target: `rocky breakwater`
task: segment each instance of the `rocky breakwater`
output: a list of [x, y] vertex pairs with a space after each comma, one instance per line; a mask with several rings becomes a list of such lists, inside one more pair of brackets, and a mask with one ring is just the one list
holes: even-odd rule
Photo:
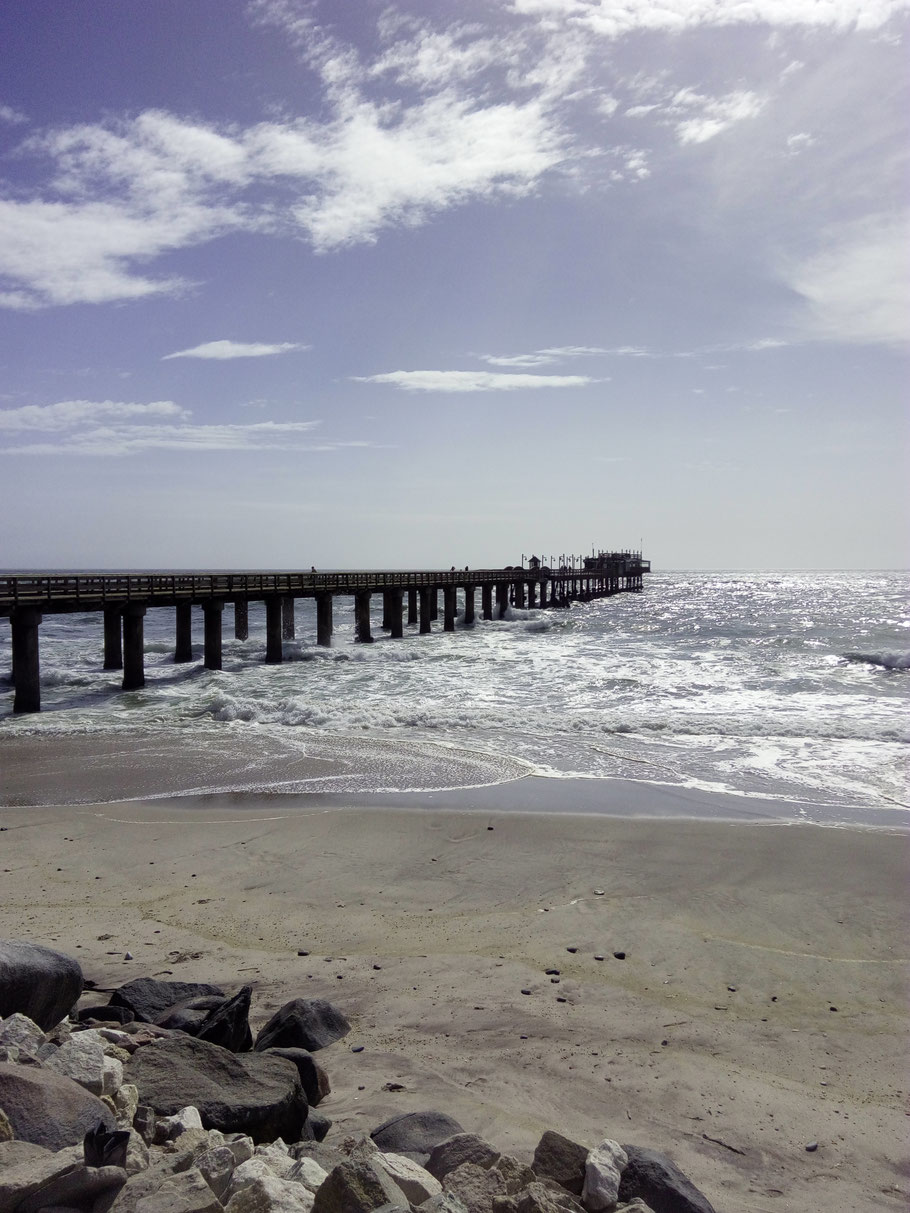
[[[662, 1153], [606, 1139], [591, 1147], [545, 1131], [530, 1159], [516, 1158], [469, 1132], [443, 1110], [395, 1115], [365, 1135], [331, 1135], [331, 1121], [315, 1109], [331, 1091], [328, 1074], [314, 1054], [341, 1040], [351, 1028], [341, 1011], [322, 999], [294, 999], [281, 1008], [253, 1039], [249, 1024], [250, 987], [229, 995], [216, 986], [138, 979], [114, 991], [108, 1004], [74, 1007], [82, 988], [81, 976], [57, 994], [61, 1018], [54, 1024], [51, 993], [28, 987], [58, 980], [43, 948], [28, 978], [28, 945], [16, 944], [16, 981], [6, 982], [0, 945], [0, 1213], [352, 1213], [375, 1210], [438, 1213], [714, 1213], [707, 1200]], [[40, 1024], [21, 1008], [42, 1008]]]

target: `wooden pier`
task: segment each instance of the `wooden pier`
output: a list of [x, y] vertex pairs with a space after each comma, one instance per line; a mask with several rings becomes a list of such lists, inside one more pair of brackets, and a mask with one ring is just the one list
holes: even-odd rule
[[284, 640], [295, 637], [294, 603], [302, 597], [316, 600], [317, 645], [331, 646], [335, 597], [353, 597], [356, 639], [371, 643], [371, 596], [382, 594], [384, 628], [394, 640], [402, 638], [406, 624], [428, 634], [439, 613], [439, 594], [443, 596], [443, 631], [455, 631], [457, 592], [464, 594], [463, 624], [468, 628], [475, 624], [476, 590], [481, 589], [481, 619], [503, 618], [509, 606], [555, 608], [623, 592], [639, 592], [651, 564], [637, 552], [603, 552], [551, 568], [532, 558], [527, 566], [439, 571], [407, 571], [281, 572], [20, 574], [0, 577], [0, 615], [11, 618], [14, 712], [40, 711], [39, 625], [44, 614], [99, 612], [103, 617], [103, 668], [123, 671], [122, 688], [127, 691], [144, 687], [144, 616], [149, 608], [172, 608], [175, 612], [175, 663], [192, 661], [191, 626], [193, 605], [201, 606], [204, 622], [204, 666], [221, 670], [223, 612], [226, 605], [233, 605], [235, 639], [248, 639], [248, 602], [264, 601], [266, 610], [266, 663], [281, 663]]

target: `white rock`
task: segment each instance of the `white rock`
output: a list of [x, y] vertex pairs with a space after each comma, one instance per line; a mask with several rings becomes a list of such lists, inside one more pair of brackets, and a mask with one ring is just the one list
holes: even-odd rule
[[329, 1174], [315, 1159], [305, 1156], [296, 1162], [286, 1178], [299, 1183], [315, 1193]]
[[195, 1167], [167, 1177], [155, 1192], [138, 1200], [135, 1206], [135, 1213], [183, 1213], [188, 1209], [193, 1213], [222, 1213], [222, 1204], [208, 1186], [204, 1178]]
[[45, 1034], [32, 1020], [18, 1011], [4, 1019], [0, 1019], [0, 1047], [17, 1048], [20, 1052], [33, 1057], [45, 1042]]
[[231, 1186], [232, 1195], [225, 1206], [226, 1213], [310, 1213], [314, 1203], [314, 1195], [302, 1184], [280, 1179], [271, 1173], [262, 1159], [251, 1159], [236, 1170], [258, 1167], [262, 1169], [255, 1172], [249, 1170], [244, 1185], [235, 1190], [233, 1182]]
[[225, 1143], [231, 1150], [235, 1160], [235, 1164], [239, 1166], [254, 1156], [254, 1144], [252, 1140], [248, 1135], [237, 1134], [225, 1139]]
[[404, 1155], [379, 1152], [376, 1159], [404, 1192], [412, 1204], [418, 1204], [442, 1192], [442, 1184], [422, 1166]]
[[582, 1192], [581, 1201], [588, 1213], [602, 1213], [606, 1210], [612, 1210], [617, 1203], [621, 1172], [628, 1163], [628, 1156], [619, 1144], [610, 1140], [605, 1140], [589, 1152], [585, 1167], [585, 1178]]
[[139, 1090], [134, 1084], [125, 1083], [118, 1088], [113, 1097], [114, 1110], [119, 1129], [132, 1129], [133, 1123], [139, 1103]]
[[92, 1033], [85, 1032], [75, 1034], [45, 1059], [44, 1066], [77, 1082], [92, 1094], [99, 1096], [105, 1093], [104, 1088], [105, 1058], [101, 1043]]
[[295, 1165], [295, 1160], [288, 1153], [286, 1144], [280, 1138], [269, 1144], [256, 1145], [254, 1157], [263, 1160], [278, 1178], [285, 1178]]
[[233, 1154], [228, 1146], [223, 1144], [209, 1149], [197, 1155], [196, 1160], [196, 1165], [215, 1195], [222, 1201], [229, 1189], [236, 1163]]
[[150, 1153], [149, 1148], [138, 1133], [131, 1132], [127, 1147], [125, 1167], [127, 1174], [131, 1176], [147, 1169], [150, 1164]]
[[123, 1084], [123, 1066], [120, 1060], [103, 1054], [102, 1085], [102, 1094], [115, 1095]]
[[164, 1134], [165, 1140], [174, 1141], [187, 1131], [191, 1129], [203, 1129], [200, 1113], [194, 1106], [187, 1106], [172, 1116], [159, 1118], [158, 1127]]

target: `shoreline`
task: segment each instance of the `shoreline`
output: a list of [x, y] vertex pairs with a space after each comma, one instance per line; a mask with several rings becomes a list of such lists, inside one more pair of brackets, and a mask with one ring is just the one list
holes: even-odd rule
[[507, 809], [476, 812], [437, 806], [385, 808], [315, 804], [310, 797], [237, 796], [1, 809], [0, 935], [28, 938], [76, 955], [99, 992], [144, 975], [252, 986], [254, 1028], [290, 997], [325, 997], [340, 1007], [354, 1024], [350, 1037], [319, 1054], [334, 1089], [321, 1108], [342, 1134], [370, 1129], [394, 1112], [438, 1107], [501, 1147], [527, 1156], [544, 1128], [553, 1126], [591, 1146], [605, 1136], [666, 1150], [720, 1210], [738, 1213], [823, 1207], [837, 1213], [863, 1208], [904, 1209], [908, 1190], [902, 1057], [906, 1056], [908, 960], [904, 910], [910, 839], [880, 830], [822, 830], [769, 821], [701, 821]]
[[349, 777], [339, 745], [337, 755], [312, 755], [276, 746], [271, 739], [258, 753], [239, 745], [235, 736], [180, 740], [144, 730], [140, 733], [0, 736], [0, 807], [143, 803], [167, 799], [203, 804], [215, 798], [268, 799], [303, 808], [342, 807], [588, 815], [619, 818], [806, 824], [843, 829], [871, 829], [894, 833], [910, 832], [910, 808], [902, 806], [847, 805], [792, 798], [782, 798], [624, 778], [539, 775], [532, 772], [488, 783], [398, 791], [341, 792], [299, 790], [309, 783]]

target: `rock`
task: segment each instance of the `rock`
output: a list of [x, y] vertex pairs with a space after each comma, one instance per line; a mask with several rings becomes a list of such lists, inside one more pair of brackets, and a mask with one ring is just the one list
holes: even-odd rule
[[503, 1177], [506, 1187], [507, 1194], [513, 1195], [537, 1180], [536, 1174], [530, 1166], [522, 1163], [512, 1155], [502, 1154], [495, 1165], [496, 1168]]
[[257, 1052], [278, 1047], [302, 1048], [314, 1052], [344, 1037], [350, 1030], [350, 1024], [343, 1014], [328, 1001], [321, 999], [294, 999], [280, 1008], [259, 1032], [254, 1047]]
[[192, 999], [208, 996], [226, 997], [224, 991], [218, 987], [201, 983], [173, 982], [160, 981], [152, 978], [137, 978], [125, 984], [112, 994], [108, 1004], [112, 1007], [123, 1007], [132, 1011], [136, 1019], [153, 1025], [160, 1016], [177, 1004]]
[[211, 1189], [200, 1171], [196, 1167], [165, 1178], [154, 1193], [145, 1196], [135, 1204], [135, 1213], [222, 1213], [223, 1206]]
[[274, 1175], [262, 1159], [253, 1159], [238, 1168], [232, 1181], [229, 1199], [224, 1207], [234, 1213], [309, 1213], [314, 1203], [313, 1193], [302, 1184], [281, 1179]]
[[76, 960], [64, 954], [38, 945], [20, 941], [0, 940], [0, 1017], [5, 1018], [18, 1012], [28, 1017], [43, 1031], [48, 1031], [66, 1017], [81, 995], [83, 987], [82, 969]]
[[[157, 1131], [157, 1115], [151, 1107], [139, 1103], [133, 1118], [133, 1126], [147, 1145], [152, 1145], [156, 1139]], [[134, 1084], [124, 1084], [124, 1087], [131, 1087], [138, 1091]]]
[[138, 1134], [131, 1132], [128, 1141], [125, 1165], [126, 1175], [131, 1176], [146, 1170], [150, 1166], [151, 1160], [149, 1148]]
[[138, 1109], [139, 1095], [138, 1089], [132, 1084], [122, 1084], [113, 1097], [113, 1109], [119, 1128], [131, 1129]]
[[581, 1196], [581, 1202], [588, 1213], [603, 1213], [614, 1208], [617, 1202], [621, 1172], [628, 1162], [627, 1154], [618, 1143], [608, 1139], [596, 1146], [588, 1155], [586, 1163], [584, 1184]]
[[440, 1194], [430, 1198], [420, 1206], [420, 1213], [467, 1213], [466, 1205], [453, 1193], [444, 1191]]
[[18, 1213], [36, 1213], [51, 1206], [92, 1204], [98, 1196], [110, 1189], [122, 1187], [127, 1180], [126, 1172], [119, 1167], [87, 1167], [81, 1158], [81, 1149], [68, 1148], [42, 1158], [23, 1162], [0, 1173], [0, 1210], [14, 1210]]
[[320, 1142], [324, 1140], [333, 1123], [331, 1119], [319, 1112], [311, 1109], [304, 1126], [304, 1131], [306, 1136], [310, 1136], [313, 1141]]
[[92, 1004], [79, 1009], [76, 1016], [79, 1022], [93, 1021], [124, 1024], [134, 1022], [135, 1016], [133, 1012], [125, 1007]]
[[243, 1134], [232, 1134], [224, 1142], [232, 1152], [236, 1167], [254, 1156], [255, 1147], [252, 1138]]
[[19, 1012], [15, 1012], [7, 1018], [0, 1020], [0, 1047], [18, 1049], [20, 1054], [24, 1053], [33, 1056], [37, 1055], [38, 1051], [46, 1042], [45, 1034], [39, 1026], [27, 1016]]
[[466, 1162], [471, 1162], [486, 1169], [495, 1166], [500, 1157], [500, 1153], [478, 1136], [470, 1133], [458, 1133], [443, 1141], [433, 1148], [425, 1167], [440, 1182], [449, 1172]]
[[288, 1146], [290, 1155], [299, 1160], [307, 1158], [314, 1160], [328, 1173], [341, 1162], [346, 1160], [346, 1156], [341, 1149], [325, 1144], [327, 1143], [308, 1140], [303, 1140]]
[[709, 1201], [676, 1166], [669, 1158], [659, 1152], [624, 1143], [623, 1148], [628, 1156], [628, 1162], [623, 1171], [619, 1188], [619, 1201], [629, 1201], [639, 1196], [656, 1213], [716, 1213]]
[[376, 1157], [377, 1162], [384, 1168], [412, 1204], [418, 1204], [442, 1192], [442, 1185], [430, 1172], [411, 1159], [403, 1155], [379, 1152]]
[[526, 1186], [514, 1195], [495, 1198], [492, 1205], [493, 1213], [583, 1213], [583, 1206], [561, 1186], [550, 1181], [536, 1181]]
[[370, 1136], [382, 1152], [402, 1153], [424, 1165], [434, 1147], [449, 1137], [463, 1132], [462, 1126], [449, 1115], [435, 1110], [405, 1113], [394, 1116], [373, 1130]]
[[278, 1178], [285, 1179], [296, 1164], [296, 1160], [290, 1155], [286, 1146], [283, 1141], [279, 1140], [269, 1144], [262, 1144], [255, 1147], [254, 1159], [260, 1159]]
[[639, 1198], [635, 1198], [631, 1202], [616, 1206], [615, 1213], [654, 1213], [646, 1203]]
[[50, 1157], [52, 1152], [41, 1146], [33, 1143], [13, 1139], [0, 1142], [0, 1174], [7, 1168], [15, 1167], [23, 1163], [33, 1161], [37, 1159]]
[[195, 1036], [210, 1013], [224, 1005], [227, 999], [209, 995], [183, 1001], [166, 1010], [155, 1019], [155, 1026], [170, 1031], [182, 1031]]
[[117, 1129], [115, 1117], [106, 1105], [75, 1082], [44, 1067], [15, 1065], [0, 1062], [0, 1104], [9, 1119], [15, 1138], [34, 1143], [55, 1151], [71, 1146], [82, 1144], [85, 1134], [100, 1122], [108, 1131]]
[[14, 1136], [12, 1125], [2, 1108], [0, 1108], [0, 1144], [13, 1140]]
[[330, 1173], [313, 1158], [304, 1156], [296, 1161], [288, 1174], [287, 1178], [301, 1184], [315, 1194], [318, 1189]]
[[223, 1202], [226, 1196], [236, 1165], [234, 1155], [229, 1146], [221, 1145], [206, 1150], [197, 1156], [195, 1164], [214, 1194]]
[[122, 1083], [122, 1066], [120, 1062], [105, 1056], [101, 1039], [93, 1032], [87, 1031], [75, 1034], [64, 1044], [54, 1051], [45, 1061], [45, 1067], [74, 1080], [95, 1096], [115, 1092]]
[[309, 1110], [295, 1065], [284, 1059], [255, 1053], [235, 1054], [216, 1045], [187, 1036], [177, 1034], [139, 1049], [126, 1067], [126, 1078], [138, 1087], [142, 1100], [162, 1116], [172, 1115], [189, 1103], [198, 1108], [204, 1127], [248, 1134], [257, 1142], [270, 1141], [279, 1136], [292, 1141], [299, 1138]]
[[232, 1052], [248, 1052], [252, 1047], [252, 1036], [248, 1021], [252, 988], [246, 984], [237, 994], [209, 1012], [196, 1033], [198, 1038], [221, 1046]]
[[806, 1152], [813, 1152], [817, 1151], [818, 1147], [818, 1141], [814, 1141], [806, 1144], [805, 1148]]
[[551, 1130], [547, 1130], [542, 1136], [535, 1150], [532, 1167], [538, 1177], [550, 1179], [577, 1197], [581, 1195], [585, 1178], [585, 1170], [588, 1154], [587, 1148], [574, 1142]]
[[140, 1201], [156, 1193], [165, 1181], [177, 1174], [190, 1170], [193, 1166], [193, 1154], [189, 1151], [167, 1156], [159, 1156], [148, 1168], [129, 1177], [125, 1186], [116, 1193], [112, 1201], [98, 1201], [91, 1213], [135, 1213]]
[[302, 1048], [270, 1048], [262, 1051], [268, 1054], [283, 1057], [293, 1062], [297, 1067], [310, 1108], [317, 1106], [331, 1091], [330, 1080], [325, 1070], [307, 1050]]
[[360, 1159], [349, 1159], [337, 1165], [329, 1174], [316, 1193], [313, 1205], [313, 1213], [368, 1213], [387, 1204], [398, 1205], [405, 1209], [409, 1208], [406, 1196], [380, 1164]]
[[191, 1105], [180, 1109], [174, 1115], [158, 1118], [155, 1136], [156, 1143], [161, 1144], [167, 1141], [174, 1141], [189, 1130], [196, 1129], [202, 1130], [204, 1128], [200, 1114], [196, 1107]]
[[488, 1213], [496, 1196], [506, 1195], [505, 1179], [496, 1169], [489, 1169], [467, 1161], [446, 1174], [443, 1183], [444, 1190], [453, 1194], [462, 1202], [469, 1213]]

